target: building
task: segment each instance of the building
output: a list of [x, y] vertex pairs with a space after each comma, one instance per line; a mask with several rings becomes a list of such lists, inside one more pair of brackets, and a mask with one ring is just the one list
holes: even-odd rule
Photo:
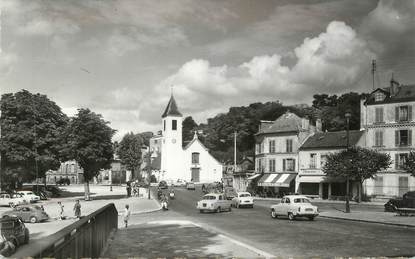
[[96, 183], [105, 184], [114, 184], [114, 185], [127, 183], [125, 182], [129, 179], [127, 179], [127, 172], [124, 165], [122, 164], [120, 159], [116, 158], [115, 157], [111, 163], [111, 168], [109, 169], [101, 170], [99, 174], [96, 178]]
[[415, 190], [415, 177], [411, 176], [402, 169], [404, 163], [410, 151], [414, 151], [414, 146], [412, 141], [415, 127], [415, 121], [412, 110], [415, 104], [415, 85], [401, 85], [392, 79], [389, 87], [385, 88], [379, 88], [373, 91], [366, 99], [361, 101], [361, 129], [366, 132], [365, 143], [366, 147], [377, 150], [384, 153], [388, 153], [393, 161], [393, 164], [386, 170], [377, 174], [376, 178], [364, 181], [364, 186], [367, 195], [386, 198], [393, 196], [400, 196], [410, 190]]
[[73, 160], [69, 161], [63, 162], [58, 170], [51, 170], [47, 172], [46, 173], [46, 182], [50, 184], [55, 184], [61, 179], [69, 179], [71, 184], [78, 184], [83, 183], [83, 170], [76, 161]]
[[[299, 173], [296, 179], [296, 192], [313, 197], [318, 197], [324, 199], [336, 199], [336, 197], [344, 197], [346, 194], [346, 186], [345, 179], [338, 179], [331, 177], [326, 177], [326, 174], [322, 170], [326, 160], [327, 155], [331, 153], [336, 153], [347, 149], [347, 131], [339, 131], [337, 132], [319, 132], [309, 137], [299, 149]], [[353, 130], [349, 132], [349, 146], [364, 146], [364, 131], [357, 131]], [[351, 188], [350, 193], [356, 192], [356, 187], [353, 188], [350, 184]]]
[[[298, 149], [308, 136], [316, 132], [316, 126], [310, 125], [309, 119], [305, 118], [301, 118], [292, 112], [287, 112], [274, 121], [261, 121], [258, 133], [256, 134], [255, 167], [256, 172], [263, 174], [258, 181], [258, 186], [267, 187], [269, 192], [280, 195], [284, 193], [293, 193], [295, 190], [295, 179], [298, 173]], [[321, 122], [318, 120], [316, 124], [318, 129], [321, 130]]]
[[162, 116], [162, 130], [161, 134], [153, 137], [150, 141], [150, 150], [153, 163], [155, 168], [159, 159], [160, 163], [160, 169], [152, 168], [156, 175], [157, 180], [171, 180], [175, 181], [179, 179], [196, 182], [207, 182], [221, 181], [222, 175], [222, 164], [209, 154], [208, 150], [198, 138], [196, 131], [193, 140], [183, 148], [182, 137], [182, 115], [179, 110], [173, 95], [172, 95], [166, 108]]

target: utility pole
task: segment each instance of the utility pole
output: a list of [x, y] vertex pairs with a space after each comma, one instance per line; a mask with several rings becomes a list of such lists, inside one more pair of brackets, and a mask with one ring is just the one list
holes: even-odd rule
[[[346, 179], [346, 204], [345, 211], [346, 213], [350, 213], [349, 195], [349, 176], [347, 176]], [[349, 141], [350, 143], [349, 136], [349, 127], [351, 114], [350, 112], [346, 112], [345, 117], [346, 117], [347, 127], [347, 140], [346, 144], [347, 148], [347, 151], [349, 151]]]
[[372, 90], [375, 90], [375, 79], [376, 65], [376, 61], [374, 58], [372, 61], [372, 71], [371, 69], [372, 75]]
[[234, 134], [234, 174], [236, 170], [236, 141], [237, 131], [235, 131]]

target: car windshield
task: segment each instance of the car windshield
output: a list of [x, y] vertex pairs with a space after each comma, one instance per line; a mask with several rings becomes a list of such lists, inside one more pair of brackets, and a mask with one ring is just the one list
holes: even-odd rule
[[294, 203], [310, 203], [310, 201], [308, 199], [304, 198], [295, 198], [294, 201]]
[[216, 200], [216, 196], [212, 195], [206, 195], [202, 197], [204, 198], [202, 199], [207, 200]]
[[26, 195], [33, 195], [33, 192], [26, 192]]
[[239, 197], [251, 197], [251, 195], [249, 194], [240, 194]]

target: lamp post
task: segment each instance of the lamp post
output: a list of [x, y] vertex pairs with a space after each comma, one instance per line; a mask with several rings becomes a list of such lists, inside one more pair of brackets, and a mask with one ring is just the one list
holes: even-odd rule
[[[349, 177], [347, 174], [346, 179], [346, 204], [345, 211], [346, 213], [350, 213], [349, 195]], [[347, 151], [349, 151], [349, 127], [351, 114], [350, 112], [346, 112], [345, 116], [346, 120], [347, 128], [346, 145]]]

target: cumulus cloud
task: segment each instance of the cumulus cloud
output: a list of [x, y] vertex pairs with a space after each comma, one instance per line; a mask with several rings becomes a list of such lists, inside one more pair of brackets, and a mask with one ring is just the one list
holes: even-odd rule
[[[258, 56], [254, 57], [249, 61], [236, 66], [230, 67], [226, 65], [218, 66], [212, 65], [209, 61], [202, 59], [195, 59], [186, 63], [175, 73], [164, 80], [157, 86], [155, 95], [166, 97], [159, 100], [156, 105], [164, 106], [167, 102], [169, 86], [174, 86], [174, 93], [180, 105], [185, 112], [197, 118], [201, 118], [207, 114], [214, 115], [221, 106], [223, 110], [233, 105], [241, 105], [260, 100], [280, 100], [286, 103], [292, 103], [302, 101], [310, 101], [312, 94], [321, 91], [332, 93], [342, 92], [345, 88], [351, 90], [355, 87], [353, 84], [361, 74], [374, 55], [368, 48], [365, 41], [359, 38], [354, 30], [343, 22], [332, 21], [327, 27], [326, 31], [313, 38], [306, 38], [303, 43], [294, 50], [297, 62], [291, 68], [283, 64], [279, 54]], [[144, 105], [143, 109], [149, 108]]]

